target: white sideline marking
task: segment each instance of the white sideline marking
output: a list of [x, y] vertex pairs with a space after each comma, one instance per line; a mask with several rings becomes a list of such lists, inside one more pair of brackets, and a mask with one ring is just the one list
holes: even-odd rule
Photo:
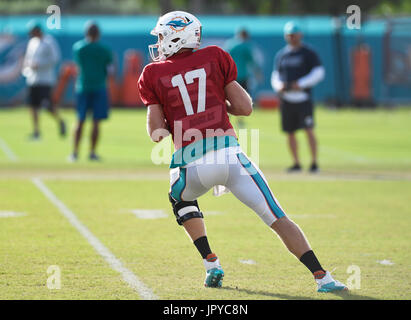
[[[163, 210], [159, 209], [132, 209], [130, 210], [125, 210], [134, 214], [137, 218], [142, 219], [154, 219], [167, 218], [168, 214]], [[220, 215], [224, 213], [217, 211], [206, 211], [202, 213], [206, 216]]]
[[37, 187], [59, 210], [68, 220], [72, 226], [74, 226], [79, 232], [89, 243], [105, 260], [110, 266], [114, 270], [118, 272], [122, 275], [124, 281], [132, 288], [138, 292], [142, 299], [149, 300], [159, 299], [135, 274], [124, 266], [119, 259], [116, 258], [113, 253], [111, 253], [109, 249], [102, 244], [99, 239], [92, 234], [89, 230], [66, 205], [55, 196], [39, 178], [33, 178], [32, 181]]
[[244, 264], [255, 265], [257, 264], [256, 261], [252, 260], [253, 259], [249, 259], [247, 260], [239, 260], [240, 263]]
[[8, 159], [14, 162], [17, 162], [18, 160], [18, 158], [9, 147], [4, 140], [0, 138], [0, 147], [6, 155]]
[[389, 260], [384, 259], [376, 262], [382, 265], [394, 265], [394, 263]]
[[168, 217], [167, 213], [164, 212], [164, 210], [158, 210], [140, 209], [134, 209], [130, 210], [137, 218], [142, 219], [153, 219], [166, 218]]
[[19, 212], [7, 211], [0, 211], [0, 218], [18, 217], [25, 216], [26, 216], [26, 213]]
[[[294, 175], [267, 170], [264, 174], [268, 180], [287, 181], [411, 181], [411, 173], [399, 172], [370, 172], [366, 173], [356, 172], [344, 172], [323, 171], [318, 174], [303, 173]], [[37, 170], [36, 175], [38, 178], [50, 180], [85, 181], [99, 181], [104, 180], [109, 181], [114, 180], [137, 181], [163, 181], [169, 179], [166, 172], [131, 172], [97, 171], [93, 172], [81, 170], [67, 172], [55, 170]], [[29, 171], [24, 171], [6, 168], [7, 170], [0, 170], [0, 179], [19, 178], [31, 179], [33, 174]]]

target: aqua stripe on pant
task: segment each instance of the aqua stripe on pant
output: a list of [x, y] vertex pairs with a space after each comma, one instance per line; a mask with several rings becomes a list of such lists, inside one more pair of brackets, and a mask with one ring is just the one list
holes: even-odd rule
[[278, 219], [286, 215], [281, 208], [277, 204], [270, 190], [263, 177], [261, 176], [256, 167], [254, 167], [250, 160], [242, 153], [238, 153], [237, 156], [239, 160], [242, 165], [247, 171], [258, 187], [263, 194], [265, 199], [271, 210], [276, 217]]

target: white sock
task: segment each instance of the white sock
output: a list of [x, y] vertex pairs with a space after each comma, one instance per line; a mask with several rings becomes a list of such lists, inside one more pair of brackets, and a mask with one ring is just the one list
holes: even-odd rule
[[220, 267], [220, 263], [218, 257], [215, 261], [211, 262], [207, 261], [207, 259], [203, 259], [203, 261], [206, 271], [207, 271], [213, 268], [218, 268]]

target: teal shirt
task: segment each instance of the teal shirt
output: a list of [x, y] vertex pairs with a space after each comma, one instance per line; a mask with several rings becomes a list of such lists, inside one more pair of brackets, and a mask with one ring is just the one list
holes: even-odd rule
[[240, 81], [248, 79], [250, 73], [250, 69], [255, 68], [255, 62], [253, 56], [253, 51], [251, 43], [247, 41], [243, 41], [237, 38], [233, 38], [227, 42], [226, 47], [227, 52], [229, 52], [236, 64], [238, 73], [237, 80]]
[[108, 65], [112, 63], [112, 53], [107, 47], [97, 42], [90, 42], [85, 39], [76, 42], [73, 46], [73, 50], [74, 60], [77, 65], [79, 73], [78, 74], [75, 87], [78, 93], [94, 91], [106, 87], [107, 69]]

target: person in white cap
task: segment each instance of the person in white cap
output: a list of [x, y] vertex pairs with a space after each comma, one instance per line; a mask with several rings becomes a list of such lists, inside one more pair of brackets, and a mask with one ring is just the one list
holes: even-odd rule
[[294, 162], [292, 166], [287, 169], [288, 172], [297, 172], [301, 171], [301, 165], [298, 152], [298, 148], [296, 136], [296, 131], [300, 129], [304, 129], [308, 139], [311, 155], [311, 165], [309, 169], [310, 173], [315, 173], [319, 171], [317, 156], [317, 141], [314, 131], [314, 109], [311, 89], [323, 79], [325, 74], [325, 70], [314, 50], [302, 42], [302, 32], [300, 27], [296, 23], [291, 21], [286, 24], [284, 28], [284, 35], [287, 45], [276, 54], [271, 81], [273, 89], [278, 93], [280, 100], [281, 121], [282, 129], [287, 134], [289, 147]]

